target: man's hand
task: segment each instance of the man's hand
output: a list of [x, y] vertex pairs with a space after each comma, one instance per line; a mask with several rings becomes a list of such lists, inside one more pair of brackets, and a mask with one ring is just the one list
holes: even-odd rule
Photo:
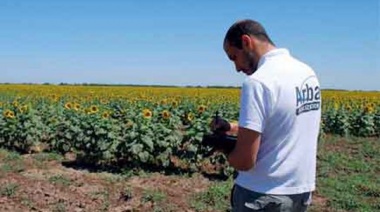
[[203, 136], [202, 145], [212, 147], [212, 152], [221, 152], [228, 155], [235, 147], [237, 138], [233, 136], [229, 136], [224, 134], [208, 134], [210, 135], [205, 135]]
[[234, 121], [235, 122], [229, 122], [225, 120], [218, 116], [218, 117], [213, 119], [210, 124], [210, 127], [213, 132], [217, 132], [217, 133], [229, 135], [233, 136], [237, 136], [238, 132], [238, 122]]
[[213, 134], [204, 136], [202, 144], [209, 146], [213, 146], [213, 151], [223, 152], [222, 153], [228, 154], [233, 150], [236, 143], [236, 138], [238, 127], [237, 123], [229, 123], [227, 120], [223, 119], [216, 114], [216, 115], [210, 124], [210, 127], [213, 132]]
[[227, 121], [226, 120], [221, 118], [220, 116], [217, 116], [211, 121], [210, 126], [211, 130], [215, 133], [225, 133], [231, 130], [231, 124]]

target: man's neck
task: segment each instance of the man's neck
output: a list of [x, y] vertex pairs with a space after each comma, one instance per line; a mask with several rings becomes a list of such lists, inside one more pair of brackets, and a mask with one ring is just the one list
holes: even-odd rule
[[267, 53], [275, 49], [276, 49], [276, 47], [269, 43], [263, 43], [257, 50], [257, 54], [259, 57], [260, 58]]

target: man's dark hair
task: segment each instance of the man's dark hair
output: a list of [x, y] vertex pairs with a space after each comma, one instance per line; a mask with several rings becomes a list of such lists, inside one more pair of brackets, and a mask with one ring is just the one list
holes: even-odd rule
[[259, 23], [253, 20], [246, 19], [241, 21], [237, 22], [231, 26], [227, 32], [224, 41], [225, 44], [228, 41], [229, 44], [239, 49], [242, 49], [242, 38], [241, 40], [242, 35], [251, 35], [262, 41], [268, 42], [273, 45], [275, 44], [272, 41], [269, 37], [263, 26]]

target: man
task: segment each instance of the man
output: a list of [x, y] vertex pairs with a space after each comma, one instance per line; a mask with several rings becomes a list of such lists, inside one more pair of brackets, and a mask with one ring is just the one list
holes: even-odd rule
[[[310, 67], [291, 56], [288, 50], [276, 47], [260, 23], [252, 20], [243, 20], [232, 25], [225, 36], [224, 43], [224, 49], [229, 58], [235, 65], [237, 71], [245, 73], [247, 77], [242, 86], [239, 119], [239, 124], [230, 124], [231, 131], [227, 134], [238, 134], [236, 146], [227, 156], [230, 165], [240, 172], [236, 178], [232, 194], [232, 206], [234, 211], [306, 211], [311, 199], [311, 193], [315, 188], [317, 141], [319, 132], [321, 112], [321, 99], [318, 78]], [[217, 128], [214, 123], [212, 127]]]

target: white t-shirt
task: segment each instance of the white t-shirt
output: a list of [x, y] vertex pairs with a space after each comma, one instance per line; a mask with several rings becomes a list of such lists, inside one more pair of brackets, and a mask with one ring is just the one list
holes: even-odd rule
[[240, 171], [235, 183], [245, 188], [256, 192], [270, 194], [298, 194], [315, 190], [317, 142], [320, 127], [321, 111], [321, 100], [319, 82], [313, 70], [305, 64], [292, 57], [286, 49], [274, 49], [260, 58], [257, 71], [246, 79], [243, 84], [241, 94], [241, 105], [239, 119], [239, 126], [256, 131], [261, 133], [261, 141], [255, 166], [248, 171]]

